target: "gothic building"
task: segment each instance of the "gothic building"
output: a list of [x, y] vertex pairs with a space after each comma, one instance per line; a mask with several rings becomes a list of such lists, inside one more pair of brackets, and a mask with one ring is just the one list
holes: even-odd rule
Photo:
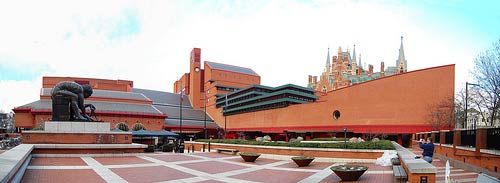
[[396, 61], [396, 65], [385, 68], [384, 62], [381, 62], [380, 72], [374, 72], [373, 65], [369, 64], [368, 68], [364, 68], [361, 61], [361, 54], [359, 54], [359, 58], [356, 57], [356, 53], [355, 44], [351, 55], [349, 50], [344, 52], [340, 46], [336, 56], [330, 57], [330, 51], [328, 47], [327, 58], [325, 68], [318, 81], [318, 77], [316, 76], [309, 75], [308, 82], [308, 87], [310, 87], [317, 91], [325, 93], [334, 90], [355, 84], [391, 75], [407, 72], [407, 62], [404, 55], [403, 42], [403, 37], [401, 37], [401, 45], [399, 51], [399, 56]]

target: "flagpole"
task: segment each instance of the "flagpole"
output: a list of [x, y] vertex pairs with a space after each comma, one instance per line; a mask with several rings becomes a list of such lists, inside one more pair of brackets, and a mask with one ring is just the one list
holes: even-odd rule
[[223, 115], [224, 115], [224, 139], [226, 139], [227, 133], [227, 128], [226, 115], [225, 113], [227, 109], [228, 101], [227, 94], [226, 92], [225, 101], [225, 107]]
[[180, 135], [181, 139], [183, 139], [182, 124], [182, 108], [183, 96], [184, 98], [183, 93], [184, 95], [183, 90], [184, 90], [182, 80], [181, 82], [181, 86], [180, 93], [181, 91], [180, 100], [179, 108], [180, 112]]

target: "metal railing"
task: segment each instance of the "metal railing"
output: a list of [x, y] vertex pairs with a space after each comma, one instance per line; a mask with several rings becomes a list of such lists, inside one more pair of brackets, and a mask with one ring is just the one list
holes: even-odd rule
[[475, 147], [476, 143], [476, 130], [465, 130], [460, 132], [461, 138], [461, 146], [464, 146]]
[[445, 144], [453, 144], [454, 134], [454, 132], [452, 131], [448, 132], [445, 132]]
[[492, 129], [487, 129], [487, 137], [486, 148], [489, 149], [493, 149], [500, 150], [500, 128], [490, 128]]

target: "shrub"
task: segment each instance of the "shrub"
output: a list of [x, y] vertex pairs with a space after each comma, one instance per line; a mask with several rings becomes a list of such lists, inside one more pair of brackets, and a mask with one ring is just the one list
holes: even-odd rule
[[[215, 139], [211, 140], [205, 139], [198, 139], [197, 142], [210, 142], [214, 143], [237, 144], [257, 145], [266, 146], [274, 146], [295, 147], [318, 148], [333, 148], [344, 149], [344, 143], [311, 143], [289, 142], [267, 142], [251, 141], [235, 139]], [[390, 150], [394, 149], [394, 148], [391, 142], [387, 140], [381, 140], [376, 142], [366, 142], [352, 143], [348, 143], [348, 149], [381, 149]]]
[[148, 152], [154, 152], [154, 145], [148, 145], [148, 147], [143, 151]]
[[311, 139], [310, 141], [344, 141], [344, 138], [313, 138], [315, 139]]
[[132, 129], [134, 131], [142, 130], [146, 130], [146, 129], [142, 123], [138, 123], [134, 124], [134, 125]]
[[115, 128], [119, 129], [123, 131], [129, 131], [129, 128], [127, 124], [123, 122], [119, 122], [121, 123], [117, 123], [115, 127]]
[[164, 144], [162, 147], [162, 152], [172, 152], [174, 147], [174, 144]]

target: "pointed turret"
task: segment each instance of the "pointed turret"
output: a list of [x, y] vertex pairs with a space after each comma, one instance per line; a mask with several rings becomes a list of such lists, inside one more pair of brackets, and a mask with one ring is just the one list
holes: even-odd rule
[[396, 65], [397, 69], [397, 73], [407, 72], [407, 62], [404, 55], [403, 42], [403, 36], [401, 36], [401, 43], [399, 51], [399, 56]]
[[326, 64], [327, 66], [331, 65], [329, 52], [329, 48], [328, 47], [327, 55], [327, 59]]
[[352, 46], [354, 46], [353, 51], [353, 57], [352, 59], [355, 63], [356, 61], [356, 55], [355, 48], [355, 44]]
[[329, 48], [328, 47], [327, 55], [327, 59], [325, 68], [325, 72], [330, 73], [331, 71], [330, 67], [331, 68], [330, 56], [329, 52]]

